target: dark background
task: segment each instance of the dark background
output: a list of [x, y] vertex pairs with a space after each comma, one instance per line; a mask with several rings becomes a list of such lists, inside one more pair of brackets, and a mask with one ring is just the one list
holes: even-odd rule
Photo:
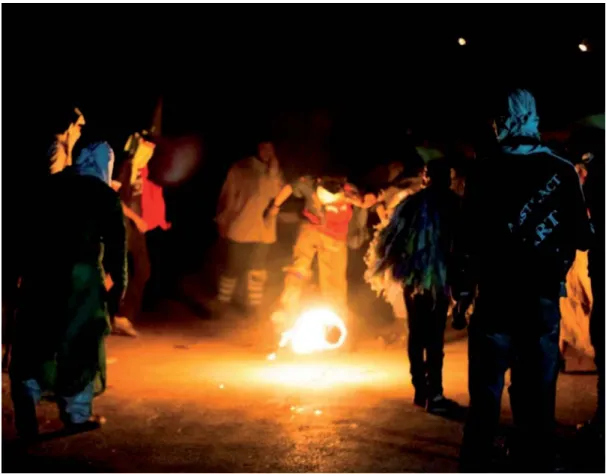
[[[496, 98], [508, 87], [527, 87], [536, 95], [543, 131], [561, 128], [582, 116], [604, 112], [604, 5], [464, 5], [318, 6], [268, 6], [68, 5], [2, 5], [3, 63], [3, 224], [10, 231], [11, 202], [28, 192], [32, 165], [44, 162], [47, 143], [39, 144], [44, 120], [58, 102], [75, 104], [82, 109], [89, 125], [102, 129], [116, 150], [121, 150], [129, 133], [149, 127], [157, 98], [164, 97], [163, 134], [168, 136], [195, 135], [204, 139], [204, 156], [196, 176], [166, 193], [169, 217], [182, 260], [195, 267], [213, 231], [212, 220], [216, 197], [226, 170], [233, 161], [245, 155], [258, 137], [269, 135], [277, 142], [279, 157], [288, 178], [301, 173], [345, 168], [353, 179], [360, 179], [375, 165], [400, 158], [410, 144], [409, 128], [416, 144], [426, 139], [447, 149], [480, 146], [489, 130], [486, 125]], [[592, 51], [581, 54], [577, 45], [586, 39]], [[465, 37], [468, 46], [459, 47], [457, 38]]]

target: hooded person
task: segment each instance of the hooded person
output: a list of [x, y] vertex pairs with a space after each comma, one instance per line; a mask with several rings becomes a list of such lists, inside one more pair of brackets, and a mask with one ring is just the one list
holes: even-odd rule
[[494, 122], [494, 129], [499, 142], [499, 151], [492, 156], [478, 159], [466, 183], [460, 229], [454, 244], [453, 296], [457, 302], [457, 320], [477, 293], [475, 308], [469, 323], [469, 384], [470, 408], [461, 451], [461, 470], [490, 472], [493, 441], [498, 425], [506, 370], [511, 369], [510, 399], [515, 428], [510, 450], [514, 464], [528, 472], [546, 472], [554, 468], [555, 397], [559, 361], [560, 297], [565, 295], [566, 276], [577, 250], [587, 250], [593, 237], [579, 178], [573, 165], [540, 143], [539, 123], [534, 96], [525, 90], [514, 90], [504, 103], [505, 109]]
[[[99, 426], [100, 419], [92, 416], [92, 398], [102, 393], [106, 385], [104, 338], [109, 332], [109, 315], [117, 310], [126, 285], [126, 253], [124, 220], [118, 194], [109, 186], [115, 154], [105, 141], [89, 140], [79, 153], [71, 167], [48, 178], [41, 195], [45, 199], [35, 202], [37, 219], [31, 233], [39, 238], [39, 244], [29, 247], [20, 257], [22, 262], [21, 285], [10, 371], [12, 399], [14, 403], [16, 428], [20, 436], [28, 438], [37, 435], [36, 405], [42, 396], [53, 395], [59, 406], [61, 419], [68, 429], [79, 430]], [[113, 280], [113, 286], [107, 291], [104, 284], [106, 274]]]

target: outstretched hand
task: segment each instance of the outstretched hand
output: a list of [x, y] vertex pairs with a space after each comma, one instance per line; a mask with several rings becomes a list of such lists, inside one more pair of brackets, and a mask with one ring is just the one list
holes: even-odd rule
[[364, 195], [363, 199], [359, 196], [350, 197], [346, 197], [346, 201], [355, 206], [365, 209], [372, 207], [373, 205], [377, 203], [377, 197], [374, 195], [369, 193]]

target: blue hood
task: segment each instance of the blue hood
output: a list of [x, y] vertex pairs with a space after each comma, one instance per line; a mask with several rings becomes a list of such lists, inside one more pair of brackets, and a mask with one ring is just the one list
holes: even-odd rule
[[110, 145], [106, 142], [97, 142], [85, 147], [74, 161], [73, 169], [76, 174], [83, 176], [92, 176], [110, 184], [113, 170], [114, 160], [114, 153]]

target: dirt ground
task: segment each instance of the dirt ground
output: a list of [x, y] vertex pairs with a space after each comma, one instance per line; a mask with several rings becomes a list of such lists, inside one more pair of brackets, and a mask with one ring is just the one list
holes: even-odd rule
[[[465, 410], [452, 420], [433, 416], [413, 406], [406, 354], [402, 348], [385, 348], [369, 340], [356, 351], [305, 357], [279, 353], [276, 361], [267, 361], [267, 350], [250, 326], [240, 321], [204, 321], [189, 314], [183, 306], [172, 304], [164, 307], [171, 320], [151, 321], [141, 326], [141, 338], [132, 339], [113, 336], [108, 339], [109, 389], [95, 402], [95, 410], [108, 419], [102, 429], [65, 438], [61, 434], [55, 406], [44, 402], [38, 411], [44, 438], [39, 444], [25, 448], [16, 445], [7, 377], [3, 376], [3, 472], [455, 472]], [[595, 405], [595, 375], [562, 375], [558, 387], [558, 418], [563, 446], [572, 446], [574, 426], [590, 417]], [[460, 339], [447, 345], [444, 373], [445, 393], [465, 407], [468, 403], [466, 384], [466, 341]], [[511, 420], [506, 393], [503, 404], [504, 430]], [[575, 459], [568, 448], [563, 456]]]
[[[3, 472], [455, 472], [468, 398], [466, 341], [463, 333], [447, 330], [444, 378], [445, 393], [463, 407], [451, 420], [434, 416], [414, 407], [405, 347], [397, 343], [386, 347], [378, 338], [403, 330], [401, 325], [393, 324], [390, 307], [375, 296], [363, 280], [363, 250], [349, 253], [349, 299], [356, 318], [356, 335], [362, 336], [355, 352], [349, 350], [310, 357], [295, 357], [279, 352], [275, 361], [266, 360], [274, 342], [269, 327], [234, 315], [218, 320], [209, 320], [202, 307], [211, 295], [221, 251], [219, 246], [206, 252], [205, 268], [174, 283], [173, 301], [164, 300], [156, 310], [135, 323], [142, 334], [136, 339], [111, 336], [108, 340], [108, 390], [95, 401], [95, 411], [108, 419], [101, 430], [68, 437], [62, 436], [55, 406], [46, 402], [39, 406], [39, 420], [44, 436], [38, 444], [25, 448], [15, 441], [8, 377], [3, 374]], [[575, 426], [591, 417], [596, 403], [596, 375], [562, 375], [559, 380], [557, 413], [563, 464], [569, 472], [604, 470], [604, 447], [594, 453], [602, 464], [586, 466], [586, 454], [574, 437]], [[278, 244], [272, 249], [267, 300], [273, 302], [280, 292], [283, 275], [280, 269], [289, 263], [296, 227], [282, 226]], [[504, 434], [511, 423], [508, 397], [504, 393], [502, 417]]]

